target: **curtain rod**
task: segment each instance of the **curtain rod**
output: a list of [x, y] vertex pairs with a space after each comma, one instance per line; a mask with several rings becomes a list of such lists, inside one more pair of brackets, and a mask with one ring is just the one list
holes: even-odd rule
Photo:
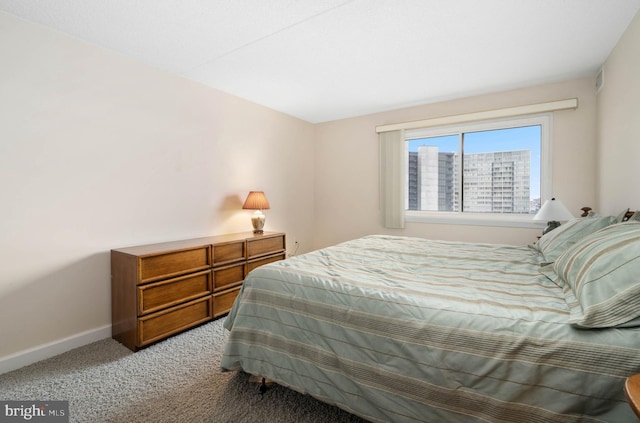
[[414, 121], [376, 126], [376, 132], [378, 133], [404, 129], [405, 130], [471, 122], [475, 121], [511, 117], [570, 109], [576, 109], [578, 106], [578, 98], [572, 98], [563, 100], [499, 109], [449, 116], [425, 119]]

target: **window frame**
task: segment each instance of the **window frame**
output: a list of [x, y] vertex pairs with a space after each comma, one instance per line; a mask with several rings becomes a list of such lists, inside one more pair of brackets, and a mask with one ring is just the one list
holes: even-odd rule
[[[552, 192], [552, 159], [551, 154], [553, 117], [552, 113], [542, 113], [522, 116], [469, 122], [449, 125], [404, 130], [404, 137], [405, 143], [412, 139], [450, 135], [458, 135], [459, 141], [459, 151], [462, 151], [462, 133], [506, 129], [528, 126], [541, 125], [540, 178], [540, 194], [541, 202], [550, 197]], [[445, 211], [421, 211], [405, 209], [405, 222], [411, 222], [437, 224], [461, 224], [481, 226], [500, 226], [530, 228], [541, 228], [541, 222], [532, 221], [534, 214], [484, 213], [479, 213], [459, 211], [455, 212]], [[408, 163], [409, 151], [405, 146], [405, 163]], [[462, 189], [462, 180], [458, 180], [458, 189]]]

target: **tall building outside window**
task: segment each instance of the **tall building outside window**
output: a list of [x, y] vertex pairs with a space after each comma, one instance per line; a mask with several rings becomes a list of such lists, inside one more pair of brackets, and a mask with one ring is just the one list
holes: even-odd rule
[[542, 131], [541, 125], [530, 125], [477, 131], [461, 131], [451, 134], [428, 136], [429, 131], [407, 131], [407, 176], [406, 209], [413, 211], [431, 211], [514, 214], [529, 214], [537, 212], [540, 206]]

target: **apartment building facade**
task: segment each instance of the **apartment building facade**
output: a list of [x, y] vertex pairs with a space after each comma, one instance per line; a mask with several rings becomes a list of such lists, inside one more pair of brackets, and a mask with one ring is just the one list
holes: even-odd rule
[[[440, 152], [436, 146], [421, 146], [414, 152], [409, 152], [407, 179], [407, 210], [443, 211], [460, 211], [484, 213], [531, 213], [534, 202], [530, 197], [530, 173], [531, 154], [529, 150], [505, 151], [465, 154], [461, 163], [458, 153]], [[462, 174], [462, 185], [459, 181]]]

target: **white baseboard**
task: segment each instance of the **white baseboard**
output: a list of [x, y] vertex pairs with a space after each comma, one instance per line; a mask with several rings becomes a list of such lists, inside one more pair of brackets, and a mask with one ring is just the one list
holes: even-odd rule
[[63, 353], [70, 350], [107, 338], [111, 338], [111, 325], [106, 325], [101, 327], [74, 335], [69, 337], [44, 344], [4, 357], [0, 358], [0, 375], [34, 363]]

